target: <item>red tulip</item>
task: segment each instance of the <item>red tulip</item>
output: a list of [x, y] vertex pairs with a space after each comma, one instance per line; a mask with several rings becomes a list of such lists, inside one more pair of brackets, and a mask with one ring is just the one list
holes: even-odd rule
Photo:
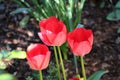
[[29, 46], [28, 45], [27, 52], [27, 57], [28, 63], [32, 69], [37, 70], [42, 70], [46, 68], [47, 68], [48, 65], [50, 60], [50, 56], [51, 54], [47, 47], [48, 46], [46, 46], [42, 44], [33, 44]]
[[91, 30], [88, 30], [84, 28], [77, 28], [73, 31], [68, 33], [68, 38], [67, 38], [69, 46], [70, 46], [71, 50], [75, 56], [76, 55], [79, 56], [83, 56], [87, 54], [91, 51], [93, 42], [93, 34]]
[[38, 33], [38, 34], [40, 38], [46, 45], [51, 46], [60, 46], [66, 41], [67, 31], [65, 24], [61, 21], [60, 21], [55, 17], [51, 16], [53, 17], [49, 17], [48, 19], [45, 19], [39, 22], [39, 24], [41, 32]]
[[71, 78], [68, 80], [80, 80], [77, 78]]

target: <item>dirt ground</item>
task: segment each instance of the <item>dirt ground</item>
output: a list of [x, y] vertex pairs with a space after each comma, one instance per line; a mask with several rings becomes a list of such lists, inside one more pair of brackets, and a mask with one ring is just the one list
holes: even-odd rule
[[[91, 53], [85, 56], [85, 65], [87, 76], [89, 76], [96, 71], [104, 68], [104, 69], [108, 70], [108, 73], [103, 76], [101, 80], [120, 80], [120, 34], [117, 33], [117, 30], [120, 26], [120, 21], [110, 21], [106, 20], [106, 15], [112, 10], [110, 7], [106, 7], [102, 9], [98, 8], [100, 7], [90, 5], [88, 0], [85, 4], [85, 6], [82, 13], [82, 24], [84, 24], [86, 28], [92, 29], [94, 34], [94, 44]], [[39, 28], [36, 21], [32, 18], [31, 18], [29, 22], [25, 28], [21, 28], [18, 24], [18, 23], [22, 18], [25, 15], [20, 14], [16, 15], [9, 15], [9, 13], [17, 7], [15, 4], [10, 1], [5, 0], [4, 2], [0, 3], [0, 5], [2, 5], [5, 7], [1, 10], [0, 8], [0, 50], [5, 49], [11, 50], [15, 49], [20, 50], [26, 50], [26, 48], [29, 44], [34, 43], [39, 43], [41, 42], [37, 34], [39, 32]], [[31, 75], [31, 70], [28, 65], [26, 60], [14, 60], [12, 64], [6, 69], [8, 72], [13, 74], [21, 80], [25, 80], [26, 77], [30, 75]], [[66, 69], [71, 70], [70, 73], [68, 71], [68, 76], [74, 75], [74, 69], [68, 68], [74, 64], [72, 63], [68, 63], [64, 66], [66, 66]]]

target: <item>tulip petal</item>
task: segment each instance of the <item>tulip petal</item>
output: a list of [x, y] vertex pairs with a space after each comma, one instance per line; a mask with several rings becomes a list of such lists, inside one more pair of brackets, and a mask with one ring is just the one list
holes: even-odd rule
[[44, 33], [38, 32], [38, 35], [43, 42], [48, 45], [51, 45], [51, 43], [48, 38], [48, 36]]
[[30, 65], [30, 69], [31, 68], [36, 70], [37, 68], [38, 67], [34, 64], [37, 63], [31, 58], [27, 57], [28, 63]]
[[48, 64], [49, 64], [50, 58], [51, 53], [49, 52], [47, 52], [43, 62], [41, 65], [41, 69], [43, 70], [43, 69], [47, 68]]
[[30, 59], [29, 63], [31, 63], [30, 67], [33, 69], [38, 70], [40, 69], [41, 64], [43, 61], [41, 60], [44, 60], [44, 56], [40, 55], [36, 55], [38, 56], [35, 56], [31, 58]]
[[84, 28], [77, 28], [71, 32], [68, 33], [68, 38], [67, 36], [68, 43], [73, 53], [74, 54], [80, 56], [84, 56], [84, 55], [89, 53], [91, 51], [93, 42], [93, 34], [91, 30], [87, 30]]
[[79, 78], [71, 78], [68, 80], [79, 80]]
[[58, 23], [60, 22], [48, 22], [50, 23], [46, 24], [45, 29], [52, 32], [53, 33], [57, 34], [62, 31], [63, 27], [64, 26]]
[[75, 51], [73, 50], [74, 48], [74, 40], [70, 39], [68, 39], [68, 44], [72, 51]]
[[32, 69], [39, 70], [45, 69], [48, 65], [50, 59], [50, 55], [51, 55], [49, 50], [48, 50], [47, 46], [46, 46], [42, 44], [33, 44], [35, 45], [30, 45], [27, 49], [27, 59], [29, 64]]
[[58, 19], [56, 17], [52, 16], [47, 19], [44, 19], [39, 22], [39, 26], [43, 28], [39, 28], [42, 30], [43, 32], [43, 30], [46, 26], [48, 23], [54, 22], [58, 22]]
[[48, 39], [49, 40], [51, 45], [53, 44], [55, 37], [56, 39], [56, 34], [55, 34], [52, 32], [47, 30], [46, 33], [46, 35]]
[[54, 46], [61, 46], [66, 40], [66, 33], [62, 32], [60, 32], [56, 37], [53, 43], [54, 44], [56, 45]]
[[89, 43], [90, 41], [90, 45], [94, 44], [93, 43], [93, 32], [91, 30], [87, 30], [86, 32], [87, 34], [86, 35], [88, 38]]
[[73, 51], [75, 55], [84, 56], [84, 55], [89, 53], [91, 51], [92, 47], [88, 41], [84, 41], [79, 43], [74, 43], [74, 47], [73, 50], [75, 51]]
[[41, 31], [42, 32], [38, 33], [39, 36], [44, 43], [49, 46], [59, 46], [63, 44], [66, 40], [67, 30], [65, 24], [61, 21], [59, 21], [56, 17], [52, 16], [53, 17], [49, 17], [48, 19], [41, 20], [39, 23], [39, 24]]

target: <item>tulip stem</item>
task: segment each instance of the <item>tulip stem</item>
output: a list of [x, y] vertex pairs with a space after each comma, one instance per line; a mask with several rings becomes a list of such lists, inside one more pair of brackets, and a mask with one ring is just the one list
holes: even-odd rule
[[80, 80], [80, 76], [81, 75], [77, 74], [78, 79]]
[[66, 77], [64, 66], [62, 58], [61, 51], [59, 46], [57, 46], [58, 51], [60, 60], [61, 65], [63, 74], [64, 80], [67, 80]]
[[60, 67], [58, 63], [58, 58], [56, 48], [57, 47], [53, 46], [54, 50], [55, 58], [56, 60], [57, 72], [59, 80], [61, 80], [60, 69]]
[[84, 60], [82, 56], [80, 57], [81, 61], [80, 59], [81, 63], [82, 71], [82, 74], [84, 78], [84, 80], [86, 80], [86, 74], [84, 64]]
[[39, 70], [40, 78], [40, 80], [43, 80], [42, 71], [43, 70]]
[[79, 74], [78, 69], [77, 58], [78, 57], [74, 55], [74, 62], [75, 66], [76, 74]]

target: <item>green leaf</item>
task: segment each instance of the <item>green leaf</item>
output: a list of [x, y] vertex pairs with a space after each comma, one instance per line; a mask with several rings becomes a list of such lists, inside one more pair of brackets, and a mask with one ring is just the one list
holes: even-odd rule
[[100, 79], [102, 76], [103, 75], [108, 72], [109, 71], [107, 71], [103, 69], [103, 70], [98, 71], [91, 75], [87, 80], [100, 80]]
[[0, 60], [1, 60], [3, 56], [0, 52]]
[[0, 74], [0, 80], [17, 80], [14, 76], [8, 73], [4, 73]]
[[118, 10], [115, 10], [107, 15], [106, 19], [112, 21], [116, 21], [120, 20], [120, 9], [116, 9]]
[[14, 51], [10, 52], [12, 54], [8, 57], [10, 58], [14, 58], [21, 59], [25, 59], [26, 57], [26, 52], [24, 51], [12, 50]]
[[53, 0], [58, 4], [60, 4], [60, 1], [58, 0]]
[[69, 7], [68, 5], [67, 10], [68, 15], [67, 15], [70, 20], [72, 17], [72, 12], [70, 6]]
[[81, 28], [85, 26], [82, 24], [78, 24], [76, 28]]
[[16, 14], [24, 12], [28, 13], [30, 10], [29, 8], [17, 8], [17, 9], [9, 13], [12, 15], [12, 14]]
[[52, 5], [55, 5], [55, 2], [54, 4], [52, 3], [53, 1], [48, 0], [44, 0], [44, 4], [45, 8], [43, 10], [42, 8], [42, 13], [49, 17], [50, 16], [55, 14], [53, 13], [54, 11], [53, 7], [54, 8]]
[[11, 51], [5, 50], [1, 50], [0, 54], [2, 54], [2, 57], [6, 57], [9, 56], [9, 52]]
[[120, 33], [120, 26], [117, 31], [117, 33]]
[[5, 71], [3, 69], [0, 69], [0, 74], [1, 74]]
[[30, 76], [29, 76], [25, 79], [28, 80], [32, 80], [34, 79]]
[[29, 20], [29, 16], [25, 16], [19, 23], [20, 27], [23, 27], [21, 28], [25, 27]]
[[100, 4], [100, 8], [104, 8], [105, 6], [105, 1], [102, 1]]
[[67, 49], [68, 44], [66, 43], [64, 43], [61, 47], [62, 53], [63, 51], [63, 56], [65, 60], [68, 60], [68, 56], [67, 51], [68, 53], [68, 47]]
[[36, 20], [38, 21], [43, 18], [42, 14], [40, 17], [40, 14], [36, 11], [35, 11], [32, 13]]
[[115, 6], [115, 8], [120, 8], [120, 0], [119, 0]]
[[[5, 69], [7, 66], [1, 59], [0, 62], [0, 69]], [[1, 80], [1, 79], [0, 78], [0, 80]]]
[[0, 0], [0, 2], [1, 2], [5, 0]]

